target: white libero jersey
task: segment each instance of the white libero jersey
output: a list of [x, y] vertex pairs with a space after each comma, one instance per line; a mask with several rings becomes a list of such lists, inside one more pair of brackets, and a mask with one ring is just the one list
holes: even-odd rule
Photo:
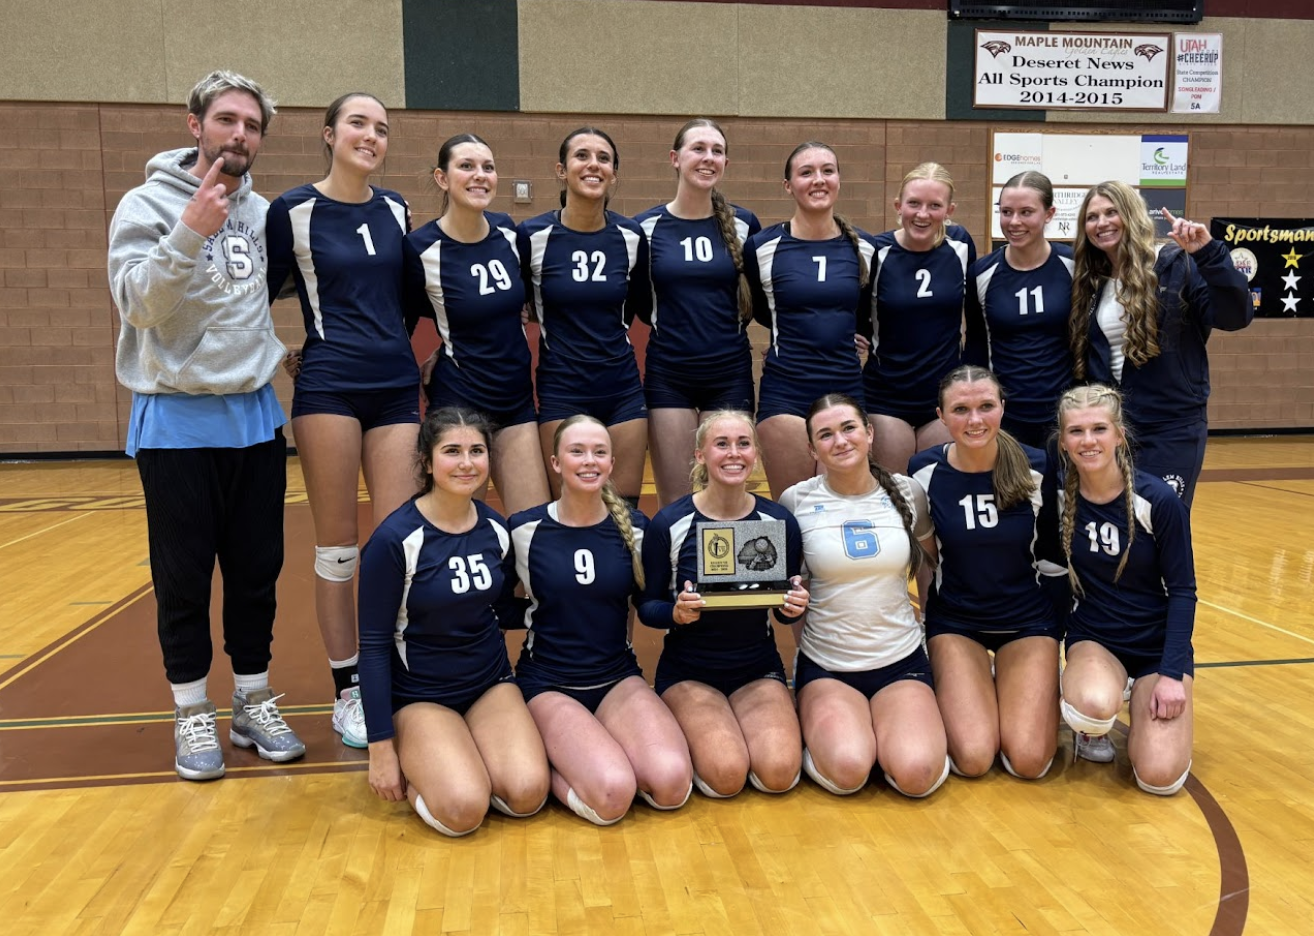
[[[832, 490], [822, 474], [790, 487], [779, 501], [795, 515], [802, 531], [804, 559], [811, 597], [800, 644], [801, 651], [820, 666], [835, 672], [861, 672], [890, 665], [910, 655], [923, 641], [923, 631], [912, 607], [908, 587], [909, 544], [900, 515], [883, 488], [878, 487], [865, 495], [845, 496]], [[914, 534], [922, 541], [934, 535], [925, 496], [920, 487], [901, 474], [893, 477], [914, 512]]]

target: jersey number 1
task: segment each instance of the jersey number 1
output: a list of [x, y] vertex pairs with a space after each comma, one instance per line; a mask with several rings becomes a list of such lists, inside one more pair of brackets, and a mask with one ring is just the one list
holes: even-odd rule
[[369, 228], [367, 223], [364, 223], [354, 231], [361, 236], [364, 242], [368, 256], [376, 256], [376, 251]]

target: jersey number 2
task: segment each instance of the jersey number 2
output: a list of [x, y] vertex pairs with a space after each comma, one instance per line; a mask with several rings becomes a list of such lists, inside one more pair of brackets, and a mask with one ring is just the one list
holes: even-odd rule
[[463, 594], [469, 591], [472, 585], [478, 591], [488, 590], [492, 583], [492, 576], [481, 555], [476, 554], [466, 557], [454, 556], [449, 561], [448, 566], [453, 572], [452, 589], [454, 593]]

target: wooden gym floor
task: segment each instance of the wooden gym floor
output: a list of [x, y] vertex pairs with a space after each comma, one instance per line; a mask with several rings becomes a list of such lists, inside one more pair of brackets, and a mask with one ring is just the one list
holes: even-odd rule
[[[491, 815], [476, 834], [454, 842], [433, 833], [404, 806], [382, 803], [366, 787], [363, 754], [342, 748], [329, 729], [331, 687], [313, 616], [311, 523], [297, 462], [290, 462], [286, 565], [280, 584], [273, 678], [289, 720], [309, 745], [304, 762], [276, 767], [225, 745], [228, 777], [210, 784], [180, 782], [171, 770], [171, 704], [158, 655], [140, 486], [131, 462], [0, 464], [0, 919], [8, 936], [110, 933], [187, 934], [449, 933], [906, 934], [1307, 934], [1314, 930], [1314, 669], [1314, 439], [1212, 439], [1193, 515], [1199, 588], [1194, 773], [1183, 793], [1166, 801], [1140, 794], [1131, 780], [1120, 736], [1117, 765], [1069, 764], [1066, 730], [1057, 764], [1043, 781], [1023, 784], [997, 770], [975, 782], [954, 778], [927, 801], [906, 800], [877, 781], [852, 798], [835, 798], [807, 781], [779, 798], [749, 790], [727, 802], [696, 796], [680, 812], [660, 813], [639, 804], [614, 828], [591, 827], [554, 802], [528, 821]], [[220, 654], [209, 687], [222, 712], [232, 681]], [[640, 659], [651, 676], [659, 636], [640, 627]]]

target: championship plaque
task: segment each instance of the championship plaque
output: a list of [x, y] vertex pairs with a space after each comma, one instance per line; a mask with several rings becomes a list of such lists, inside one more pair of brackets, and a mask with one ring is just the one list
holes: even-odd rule
[[709, 609], [783, 606], [786, 592], [791, 588], [786, 571], [785, 523], [781, 520], [702, 521], [695, 526], [698, 577], [695, 587]]

